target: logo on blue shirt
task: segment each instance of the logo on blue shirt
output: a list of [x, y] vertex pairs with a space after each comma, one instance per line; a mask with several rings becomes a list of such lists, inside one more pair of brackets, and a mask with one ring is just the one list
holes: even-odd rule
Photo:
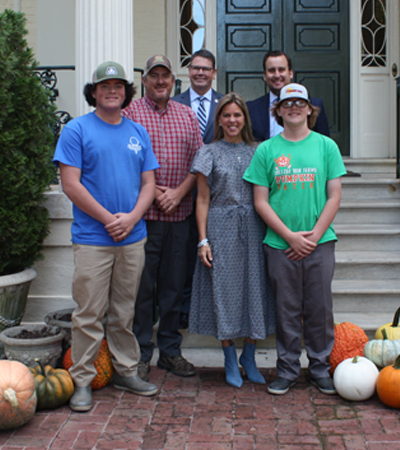
[[139, 154], [137, 153], [142, 150], [142, 147], [136, 137], [132, 136], [128, 145], [127, 146], [129, 149], [135, 152], [135, 154]]

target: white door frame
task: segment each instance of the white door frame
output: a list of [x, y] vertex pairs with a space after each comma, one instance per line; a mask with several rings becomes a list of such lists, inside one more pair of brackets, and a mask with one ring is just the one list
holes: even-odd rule
[[350, 70], [351, 94], [350, 105], [351, 129], [350, 140], [351, 158], [394, 158], [396, 153], [396, 84], [391, 72], [393, 63], [399, 65], [399, 0], [387, 0], [387, 68], [361, 68], [361, 0], [355, 1], [349, 1], [350, 9]]

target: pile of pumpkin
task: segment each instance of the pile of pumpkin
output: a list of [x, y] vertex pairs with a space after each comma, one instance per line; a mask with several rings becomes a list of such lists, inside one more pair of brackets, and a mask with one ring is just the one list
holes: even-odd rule
[[399, 324], [400, 308], [397, 309], [392, 322], [379, 327], [375, 334], [375, 339], [370, 341], [365, 333], [360, 327], [348, 322], [344, 322], [335, 326], [335, 343], [330, 357], [331, 369], [333, 376], [335, 387], [339, 395], [348, 400], [355, 401], [361, 401], [366, 400], [372, 396], [376, 390], [379, 398], [385, 405], [395, 408], [400, 408], [400, 328]]
[[[31, 420], [37, 410], [58, 408], [68, 402], [74, 391], [74, 384], [68, 370], [72, 366], [71, 353], [70, 347], [63, 357], [63, 368], [55, 369], [49, 365], [44, 367], [38, 360], [35, 367], [28, 367], [18, 361], [0, 360], [0, 430], [10, 430], [18, 428]], [[95, 366], [97, 370], [97, 375], [92, 382], [92, 390], [99, 389], [107, 385], [111, 379], [113, 371], [110, 352], [106, 340], [103, 340]]]

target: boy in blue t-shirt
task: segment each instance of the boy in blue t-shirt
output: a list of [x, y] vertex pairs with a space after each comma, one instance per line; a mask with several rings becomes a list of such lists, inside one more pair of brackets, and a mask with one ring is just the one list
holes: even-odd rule
[[132, 329], [136, 298], [144, 262], [144, 246], [147, 234], [145, 222], [142, 217], [154, 199], [155, 189], [154, 170], [159, 167], [151, 146], [149, 136], [143, 127], [121, 116], [121, 109], [129, 104], [135, 92], [134, 84], [128, 82], [123, 67], [117, 63], [109, 61], [100, 65], [93, 74], [93, 82], [85, 85], [84, 94], [89, 105], [96, 107], [95, 111], [73, 120], [66, 125], [59, 139], [53, 161], [60, 167], [63, 190], [73, 203], [74, 221], [71, 228], [75, 266], [72, 290], [74, 299], [77, 305], [72, 317], [72, 365], [70, 372], [75, 384], [75, 391], [70, 401], [70, 408], [76, 411], [88, 411], [92, 405], [91, 383], [97, 372], [94, 363], [98, 355], [104, 332], [102, 321], [107, 309], [106, 335], [114, 367], [113, 384], [115, 388], [126, 389], [139, 395], [150, 396], [157, 394], [157, 387], [140, 379], [136, 372], [141, 352]]
[[319, 110], [310, 103], [308, 93], [304, 86], [293, 83], [282, 88], [278, 102], [273, 110], [278, 123], [284, 127], [283, 133], [259, 145], [251, 163], [244, 175], [244, 179], [254, 184], [255, 208], [268, 226], [264, 247], [268, 262], [268, 269], [277, 304], [277, 321], [276, 336], [278, 377], [266, 389], [273, 394], [284, 394], [296, 383], [300, 370], [301, 339], [304, 329], [304, 342], [309, 362], [310, 381], [324, 394], [335, 394], [333, 382], [329, 374], [329, 359], [334, 341], [334, 331], [331, 284], [334, 271], [334, 246], [337, 239], [332, 224], [340, 204], [341, 192], [341, 178], [346, 172], [338, 147], [330, 138], [311, 131]]

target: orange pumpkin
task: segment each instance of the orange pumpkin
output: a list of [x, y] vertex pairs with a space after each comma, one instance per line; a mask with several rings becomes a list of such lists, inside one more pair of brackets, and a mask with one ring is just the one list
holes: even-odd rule
[[395, 408], [400, 408], [400, 354], [396, 359], [395, 363], [382, 369], [378, 376], [376, 386], [378, 395], [381, 401], [386, 405]]
[[[106, 386], [111, 380], [113, 373], [113, 368], [111, 358], [111, 354], [106, 340], [103, 338], [98, 356], [94, 364], [97, 371], [97, 375], [93, 380], [91, 384], [93, 390], [97, 390], [102, 388]], [[71, 348], [69, 348], [65, 354], [63, 360], [63, 367], [67, 370], [73, 365], [71, 357]]]
[[16, 361], [1, 360], [0, 363], [0, 430], [10, 430], [15, 429], [23, 425], [33, 418], [36, 410], [37, 400], [35, 386], [35, 382], [33, 376], [25, 365]]
[[363, 350], [365, 345], [369, 340], [365, 332], [358, 326], [349, 322], [344, 322], [340, 324], [336, 324], [334, 329], [335, 337], [334, 345], [330, 357], [331, 373], [333, 373], [338, 364], [339, 364], [346, 359], [358, 356], [364, 356]]

